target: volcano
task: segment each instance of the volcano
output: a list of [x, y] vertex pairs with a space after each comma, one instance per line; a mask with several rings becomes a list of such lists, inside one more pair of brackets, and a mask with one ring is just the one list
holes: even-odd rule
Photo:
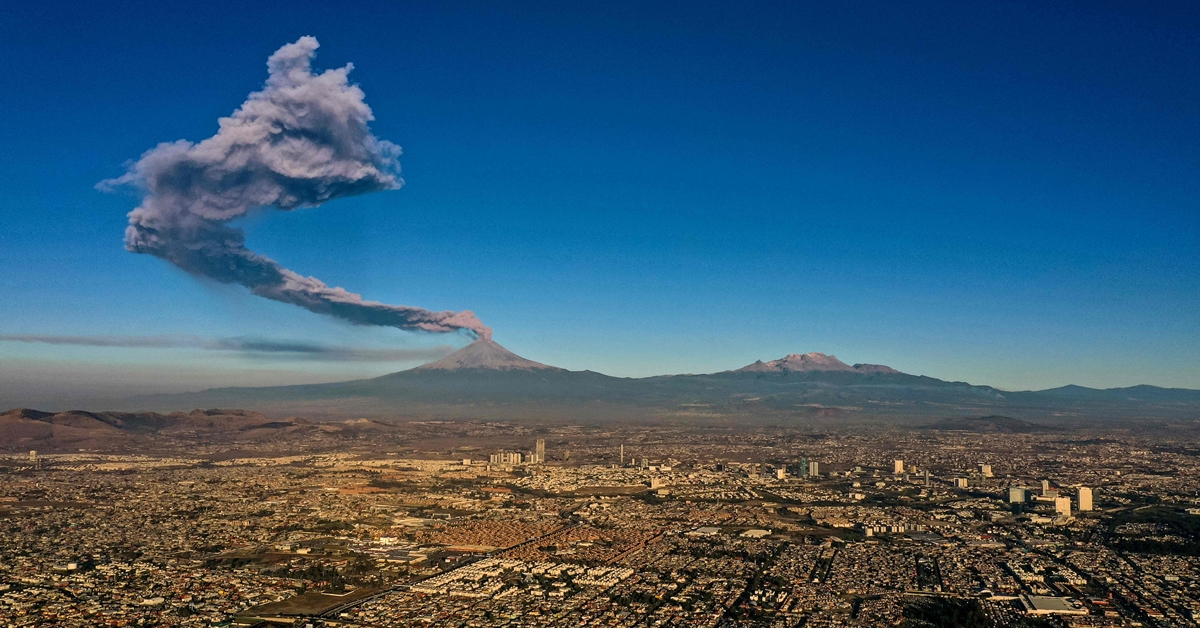
[[894, 374], [901, 375], [901, 372], [883, 365], [869, 364], [856, 364], [851, 366], [841, 361], [835, 356], [817, 352], [811, 352], [803, 354], [789, 354], [783, 358], [766, 362], [759, 361], [736, 370], [735, 372], [767, 373], [842, 372], [854, 372], [866, 374]]
[[441, 359], [418, 367], [414, 371], [455, 371], [467, 369], [477, 369], [506, 371], [515, 370], [538, 371], [564, 371], [564, 369], [547, 365], [524, 358], [508, 350], [488, 337], [484, 337]]

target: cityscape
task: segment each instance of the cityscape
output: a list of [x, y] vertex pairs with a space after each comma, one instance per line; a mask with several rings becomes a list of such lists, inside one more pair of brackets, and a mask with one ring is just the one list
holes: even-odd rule
[[1200, 618], [1200, 507], [1195, 426], [1168, 431], [1113, 430], [1106, 434], [994, 434], [882, 430], [659, 426], [416, 422], [384, 443], [355, 440], [331, 450], [323, 440], [283, 442], [273, 451], [163, 443], [157, 454], [11, 453], [1, 463], [0, 615], [8, 626], [423, 626], [890, 626], [925, 612], [959, 616], [969, 626], [1190, 626]]
[[1200, 0], [1153, 2], [798, 0], [436, 1], [41, 0], [6, 4], [0, 23], [0, 546], [0, 628], [1200, 628]]

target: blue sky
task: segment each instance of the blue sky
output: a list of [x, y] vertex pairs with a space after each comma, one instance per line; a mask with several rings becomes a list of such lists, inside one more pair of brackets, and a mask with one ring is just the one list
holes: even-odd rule
[[[938, 377], [1024, 390], [1073, 383], [1104, 387], [1143, 383], [1200, 388], [1200, 10], [1195, 3], [889, 2], [804, 3], [354, 3], [147, 3], [15, 6], [0, 24], [0, 173], [0, 334], [246, 338], [389, 349], [464, 345], [468, 338], [355, 327], [189, 276], [158, 258], [125, 252], [120, 239], [136, 197], [93, 189], [159, 141], [204, 139], [266, 79], [265, 59], [280, 46], [308, 34], [319, 38], [318, 69], [349, 64], [375, 115], [374, 134], [400, 145], [405, 187], [287, 213], [265, 210], [240, 223], [251, 247], [302, 273], [388, 303], [475, 311], [511, 350], [546, 363], [619, 375], [717, 371], [793, 352], [819, 351]], [[416, 362], [329, 360], [197, 349], [92, 347], [0, 341], [0, 397], [18, 400], [63, 390], [189, 390], [215, 385], [325, 381], [390, 372]]]

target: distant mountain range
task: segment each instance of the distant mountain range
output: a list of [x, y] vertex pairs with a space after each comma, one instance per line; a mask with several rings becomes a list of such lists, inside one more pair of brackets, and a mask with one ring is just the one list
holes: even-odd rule
[[1072, 386], [1041, 391], [1007, 392], [991, 387], [907, 374], [887, 366], [867, 364], [848, 365], [834, 356], [817, 353], [793, 354], [767, 362], [759, 361], [736, 370], [708, 374], [623, 378], [587, 371], [571, 371], [525, 359], [489, 339], [482, 339], [433, 363], [376, 378], [324, 384], [213, 389], [200, 392], [127, 399], [114, 405], [122, 410], [171, 410], [211, 407], [239, 407], [271, 414], [335, 417], [356, 416], [410, 416], [513, 419], [517, 418], [612, 419], [737, 417], [772, 421], [802, 418], [921, 419], [995, 415], [1065, 424], [1110, 419], [1200, 419], [1200, 391], [1142, 386], [1103, 390]]

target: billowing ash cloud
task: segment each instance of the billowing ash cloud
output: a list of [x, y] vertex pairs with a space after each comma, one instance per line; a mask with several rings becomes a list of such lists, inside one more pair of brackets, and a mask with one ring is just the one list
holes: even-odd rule
[[446, 345], [424, 348], [386, 349], [333, 346], [295, 341], [257, 338], [206, 338], [194, 336], [85, 336], [18, 334], [0, 334], [0, 342], [14, 342], [40, 344], [113, 348], [181, 348], [240, 353], [253, 357], [281, 356], [281, 357], [328, 361], [391, 362], [426, 360], [441, 358], [454, 350]]
[[263, 90], [252, 94], [232, 116], [220, 119], [217, 134], [196, 144], [183, 140], [161, 144], [142, 155], [124, 176], [102, 182], [99, 187], [106, 190], [132, 184], [145, 194], [141, 205], [131, 212], [124, 240], [128, 251], [158, 256], [193, 274], [250, 288], [251, 293], [359, 324], [435, 332], [466, 330], [481, 338], [491, 333], [471, 311], [441, 312], [364, 300], [362, 296], [292, 271], [246, 248], [242, 231], [224, 224], [264, 205], [283, 210], [312, 207], [336, 198], [399, 188], [399, 147], [374, 136], [367, 125], [374, 118], [361, 89], [347, 82], [351, 65], [314, 75], [310, 65], [319, 43], [311, 36], [281, 47], [268, 60], [269, 77]]

